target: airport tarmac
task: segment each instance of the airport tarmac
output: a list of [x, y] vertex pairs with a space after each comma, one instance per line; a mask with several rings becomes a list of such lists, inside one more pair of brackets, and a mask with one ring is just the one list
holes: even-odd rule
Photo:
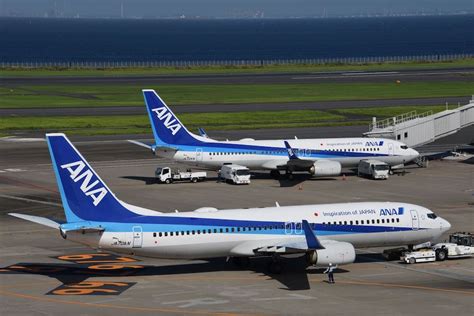
[[473, 67], [463, 67], [461, 68], [431, 69], [406, 69], [383, 71], [341, 71], [319, 72], [269, 73], [244, 73], [222, 74], [162, 75], [134, 75], [124, 76], [119, 74], [112, 76], [37, 76], [27, 77], [23, 76], [2, 78], [2, 84], [9, 86], [13, 86], [19, 84], [55, 84], [59, 83], [64, 84], [105, 84], [109, 83], [114, 84], [120, 83], [121, 84], [237, 84], [241, 83], [250, 84], [273, 83], [307, 83], [330, 82], [394, 82], [395, 80], [410, 81], [467, 81], [474, 73]]
[[[264, 258], [251, 260], [249, 267], [238, 267], [224, 258], [206, 261], [185, 261], [138, 258], [123, 259], [102, 254], [62, 239], [57, 231], [9, 216], [8, 211], [60, 218], [64, 217], [45, 142], [26, 141], [0, 143], [0, 315], [89, 314], [112, 315], [118, 313], [178, 315], [229, 315], [320, 314], [345, 315], [351, 313], [398, 315], [416, 314], [421, 315], [472, 315], [474, 311], [474, 259], [467, 259], [412, 265], [384, 261], [379, 254], [382, 249], [361, 249], [355, 263], [343, 267], [335, 274], [336, 284], [328, 284], [322, 269], [306, 268], [302, 259], [285, 259], [285, 273], [278, 275], [268, 274]], [[289, 205], [378, 200], [383, 201], [403, 201], [426, 206], [452, 223], [452, 231], [471, 231], [474, 226], [474, 168], [472, 162], [434, 161], [426, 168], [407, 168], [405, 176], [395, 175], [383, 182], [359, 178], [348, 172], [345, 178], [313, 179], [298, 175], [295, 180], [273, 180], [265, 173], [256, 173], [250, 186], [234, 186], [216, 182], [214, 171], [208, 181], [196, 184], [186, 183], [167, 185], [154, 184], [153, 177], [157, 165], [174, 165], [169, 161], [151, 156], [147, 151], [123, 141], [115, 140], [110, 142], [79, 142], [77, 147], [119, 198], [129, 203], [165, 212], [187, 211], [206, 206], [225, 208], [261, 207], [274, 205], [277, 200], [282, 205]]]

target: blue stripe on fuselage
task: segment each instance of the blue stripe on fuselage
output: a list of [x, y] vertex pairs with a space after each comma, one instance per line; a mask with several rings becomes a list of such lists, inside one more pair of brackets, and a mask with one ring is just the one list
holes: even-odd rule
[[[95, 223], [91, 222], [91, 225], [101, 225], [109, 232], [131, 232], [133, 226], [141, 226], [144, 232], [173, 232], [207, 230], [212, 230], [217, 229], [219, 234], [221, 228], [224, 233], [264, 234], [287, 235], [285, 227], [286, 222], [266, 221], [232, 220], [226, 219], [193, 218], [191, 217], [184, 218], [178, 217], [144, 216], [134, 219], [131, 223], [109, 222], [99, 222]], [[380, 232], [411, 231], [412, 227], [382, 226], [358, 225], [335, 225], [310, 223], [311, 229], [318, 235], [354, 234], [359, 233], [375, 233]], [[298, 233], [295, 233], [295, 227], [302, 224], [292, 222], [292, 234], [302, 235], [303, 233], [301, 226], [297, 229]]]
[[[203, 145], [198, 146], [176, 145], [172, 145], [180, 151], [193, 152], [198, 148], [202, 149], [203, 152], [214, 153], [240, 153], [260, 155], [270, 155], [288, 158], [287, 150], [283, 147], [258, 146], [252, 145], [229, 144], [221, 143], [202, 143]], [[309, 150], [294, 148], [300, 152], [300, 158], [318, 158], [363, 157], [384, 157], [389, 155], [381, 153], [361, 152], [335, 151], [311, 149], [310, 155], [306, 154]]]

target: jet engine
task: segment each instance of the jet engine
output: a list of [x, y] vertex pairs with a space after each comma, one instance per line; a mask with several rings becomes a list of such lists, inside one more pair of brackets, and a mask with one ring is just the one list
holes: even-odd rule
[[322, 160], [318, 160], [311, 166], [309, 172], [310, 170], [311, 175], [316, 176], [336, 176], [340, 175], [342, 167], [340, 163], [336, 161]]
[[341, 265], [353, 263], [356, 257], [355, 250], [352, 244], [345, 242], [338, 242], [334, 241], [332, 242], [324, 244], [325, 249], [316, 250], [311, 252], [307, 254], [307, 260], [309, 264], [313, 265], [326, 266], [330, 263], [334, 265], [336, 264]]

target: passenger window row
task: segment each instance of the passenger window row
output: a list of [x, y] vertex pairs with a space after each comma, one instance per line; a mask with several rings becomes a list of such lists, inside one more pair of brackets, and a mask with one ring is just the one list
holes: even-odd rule
[[338, 221], [330, 222], [324, 222], [321, 224], [326, 225], [360, 225], [358, 224], [363, 225], [378, 224], [382, 223], [383, 224], [388, 223], [386, 224], [393, 223], [399, 223], [401, 219], [397, 218], [392, 218], [390, 219], [376, 219], [368, 220], [342, 221], [336, 222]]
[[345, 152], [358, 152], [375, 151], [380, 151], [380, 148], [373, 147], [369, 147], [370, 148], [360, 148], [342, 149], [328, 149], [328, 151]]
[[263, 151], [259, 152], [255, 151], [251, 152], [210, 152], [209, 155], [212, 156], [233, 155], [240, 155], [259, 154], [266, 154], [271, 155], [269, 154], [283, 153], [286, 151], [282, 150], [278, 150], [276, 151]]
[[[256, 152], [258, 151], [246, 152], [210, 152], [209, 154], [210, 156], [237, 155], [245, 155], [254, 154], [269, 155], [279, 153], [285, 153], [285, 151], [283, 150], [276, 150], [272, 151], [262, 151]], [[380, 148], [374, 148], [370, 147], [368, 148], [362, 148], [340, 149], [327, 149], [327, 151], [340, 152], [359, 152], [376, 151], [380, 151]], [[316, 150], [309, 150], [295, 149], [296, 152], [301, 153], [306, 153], [307, 155], [312, 153], [316, 153]]]
[[[297, 230], [302, 230], [301, 223], [287, 223], [284, 225], [263, 226], [241, 227], [233, 227], [208, 229], [183, 231], [165, 232], [153, 233], [153, 237], [160, 237], [192, 235], [208, 234], [225, 233], [245, 232], [256, 231], [264, 231], [280, 229], [292, 229], [293, 227]], [[366, 225], [372, 224], [389, 223], [399, 223], [400, 219], [398, 218], [394, 218], [390, 219], [377, 219], [367, 220], [345, 221], [323, 222], [322, 225], [355, 225], [360, 225]], [[316, 228], [316, 224], [313, 223], [309, 225], [314, 231]]]
[[[283, 229], [285, 225], [276, 225], [272, 226], [263, 226], [241, 227], [231, 227], [223, 228], [215, 229], [217, 228], [212, 229], [192, 230], [186, 231], [164, 232], [159, 232], [157, 237], [177, 236], [191, 235], [202, 234], [229, 233], [229, 232], [233, 233], [238, 232], [255, 231], [270, 230]], [[153, 233], [153, 237], [157, 236], [157, 233]]]

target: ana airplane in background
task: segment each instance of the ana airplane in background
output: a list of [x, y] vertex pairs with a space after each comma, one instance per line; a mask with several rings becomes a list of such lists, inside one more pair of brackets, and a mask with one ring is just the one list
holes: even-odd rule
[[[144, 97], [156, 143], [152, 146], [134, 141], [133, 142], [151, 149], [158, 155], [173, 159], [179, 162], [210, 168], [218, 168], [227, 163], [233, 163], [245, 166], [251, 169], [264, 170], [271, 170], [275, 177], [280, 174], [280, 170], [284, 170], [290, 173], [294, 171], [306, 171], [315, 176], [330, 176], [339, 175], [342, 167], [356, 167], [362, 159], [375, 159], [386, 163], [393, 167], [405, 164], [417, 158], [419, 154], [416, 150], [409, 148], [403, 143], [391, 139], [369, 138], [336, 138], [314, 139], [266, 140], [243, 139], [238, 141], [219, 141], [208, 137], [204, 130], [200, 130], [201, 136], [189, 132], [160, 97], [154, 90], [143, 90]], [[287, 148], [292, 148], [293, 153], [299, 157], [289, 163]], [[286, 141], [289, 146], [284, 146]]]
[[417, 205], [395, 202], [373, 202], [309, 205], [261, 208], [219, 210], [208, 207], [189, 212], [171, 213], [162, 213], [127, 204], [117, 198], [77, 150], [63, 134], [47, 134], [46, 136], [67, 222], [62, 223], [46, 218], [23, 214], [9, 213], [14, 216], [59, 230], [62, 237], [96, 248], [127, 254], [163, 258], [195, 258], [272, 256], [274, 272], [279, 270], [279, 255], [294, 254], [305, 254], [312, 265], [346, 264], [354, 262], [356, 247], [400, 245], [413, 245], [437, 240], [451, 225], [428, 209]]

